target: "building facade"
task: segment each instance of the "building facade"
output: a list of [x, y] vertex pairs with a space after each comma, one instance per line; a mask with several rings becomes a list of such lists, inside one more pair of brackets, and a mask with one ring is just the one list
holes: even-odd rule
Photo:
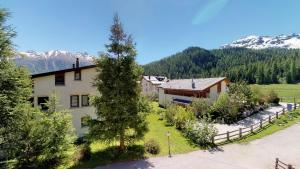
[[167, 107], [168, 105], [173, 103], [185, 105], [191, 103], [194, 98], [204, 98], [208, 99], [212, 101], [216, 100], [221, 92], [226, 92], [229, 82], [226, 77], [222, 77], [218, 78], [213, 78], [191, 79], [185, 79], [171, 80], [159, 86], [159, 105], [162, 107]]
[[167, 77], [161, 76], [143, 76], [142, 80], [141, 81], [142, 93], [145, 95], [158, 95], [159, 89], [158, 91], [159, 86], [167, 81]]
[[60, 109], [67, 109], [71, 113], [73, 125], [76, 131], [77, 136], [82, 136], [88, 132], [87, 124], [86, 122], [91, 118], [96, 118], [95, 109], [94, 107], [90, 105], [90, 97], [98, 94], [96, 87], [93, 87], [93, 82], [97, 74], [95, 65], [79, 67], [79, 62], [77, 59], [76, 66], [74, 64], [73, 67], [74, 68], [57, 71], [38, 74], [32, 75], [33, 87], [33, 103], [35, 107], [39, 107], [43, 110], [47, 111], [47, 107], [44, 105], [52, 94], [55, 93], [59, 99], [59, 103]]

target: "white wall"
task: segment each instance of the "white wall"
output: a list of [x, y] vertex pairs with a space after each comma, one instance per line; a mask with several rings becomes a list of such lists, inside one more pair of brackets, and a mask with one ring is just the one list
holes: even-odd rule
[[[164, 90], [163, 88], [159, 88], [159, 104], [164, 107], [165, 107], [169, 104], [173, 102], [171, 101], [175, 98], [181, 99], [188, 100], [192, 101], [194, 97], [180, 96], [176, 95], [164, 94]], [[217, 86], [217, 84], [210, 88], [209, 98], [208, 99], [212, 101], [215, 101], [218, 97], [220, 93], [218, 93]], [[221, 84], [221, 92], [227, 92], [227, 85], [226, 81], [222, 81]]]
[[152, 94], [157, 94], [158, 92], [158, 84], [157, 86], [153, 84], [149, 81], [148, 81], [143, 78], [141, 82], [142, 89], [142, 93], [145, 95]]
[[[61, 105], [61, 109], [69, 109], [72, 116], [72, 121], [78, 136], [81, 136], [88, 131], [88, 127], [81, 128], [81, 118], [87, 115], [93, 118], [96, 118], [95, 110], [93, 106], [81, 107], [81, 95], [97, 95], [98, 93], [95, 87], [92, 86], [92, 82], [93, 82], [96, 75], [96, 68], [91, 68], [87, 69], [81, 69], [81, 81], [74, 81], [74, 72], [65, 72], [65, 86], [55, 86], [55, 75], [46, 76], [42, 77], [35, 78], [33, 79], [34, 85], [34, 105], [38, 107], [37, 98], [40, 97], [45, 97], [45, 96], [49, 97], [55, 91], [60, 100], [59, 103]], [[70, 95], [79, 95], [79, 107], [73, 108], [70, 107]]]

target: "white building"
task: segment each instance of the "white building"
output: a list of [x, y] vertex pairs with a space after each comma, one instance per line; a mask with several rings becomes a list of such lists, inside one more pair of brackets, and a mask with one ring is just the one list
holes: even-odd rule
[[194, 98], [206, 98], [212, 100], [216, 100], [221, 92], [226, 92], [227, 90], [227, 86], [229, 82], [226, 77], [222, 77], [218, 78], [212, 78], [190, 79], [185, 79], [171, 80], [159, 86], [159, 105], [163, 107], [165, 107], [170, 104], [173, 103], [181, 104], [185, 105], [191, 103]]
[[73, 68], [62, 70], [32, 75], [33, 86], [33, 102], [35, 107], [40, 107], [46, 110], [47, 108], [44, 104], [49, 98], [51, 94], [55, 92], [59, 98], [61, 109], [69, 109], [72, 116], [72, 120], [77, 136], [83, 136], [88, 130], [86, 122], [88, 118], [96, 118], [95, 109], [89, 102], [89, 97], [93, 95], [97, 95], [98, 91], [92, 84], [97, 74], [95, 65], [79, 67], [79, 62], [77, 58], [76, 65], [73, 65]]
[[159, 86], [167, 81], [167, 77], [161, 76], [143, 76], [142, 81], [141, 79], [142, 93], [145, 95], [158, 94], [158, 88]]

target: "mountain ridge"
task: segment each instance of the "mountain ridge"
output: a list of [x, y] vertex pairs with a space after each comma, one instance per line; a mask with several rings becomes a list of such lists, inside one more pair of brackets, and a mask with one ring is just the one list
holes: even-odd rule
[[277, 48], [297, 49], [300, 49], [300, 34], [292, 33], [294, 34], [287, 35], [269, 36], [264, 36], [250, 35], [240, 39], [236, 40], [231, 43], [223, 45], [219, 48], [243, 48], [258, 49]]

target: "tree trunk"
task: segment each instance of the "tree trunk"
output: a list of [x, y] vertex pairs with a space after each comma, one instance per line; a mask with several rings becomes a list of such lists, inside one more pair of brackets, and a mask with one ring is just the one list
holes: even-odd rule
[[125, 142], [124, 131], [121, 131], [120, 134], [120, 145], [119, 146], [121, 152], [122, 150], [122, 153], [125, 149]]

